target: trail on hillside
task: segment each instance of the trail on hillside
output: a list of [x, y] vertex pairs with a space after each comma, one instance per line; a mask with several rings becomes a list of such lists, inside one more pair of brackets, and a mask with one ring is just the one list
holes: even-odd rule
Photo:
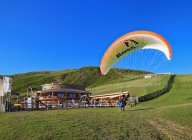
[[183, 104], [173, 105], [161, 107], [161, 109], [173, 108], [178, 107], [191, 106], [192, 106], [192, 103], [187, 103]]
[[169, 139], [176, 140], [184, 139], [187, 140], [191, 140], [192, 138], [192, 129], [186, 126], [182, 126], [171, 121], [169, 121], [162, 119], [153, 118], [153, 119], [148, 120], [148, 122], [152, 125], [158, 130], [165, 134]]

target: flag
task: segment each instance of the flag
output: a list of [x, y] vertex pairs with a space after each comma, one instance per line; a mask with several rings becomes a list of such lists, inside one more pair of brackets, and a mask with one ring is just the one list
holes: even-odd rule
[[0, 79], [0, 96], [1, 96], [5, 95], [3, 93], [3, 79]]
[[11, 88], [12, 78], [8, 77], [4, 77], [3, 82], [3, 90], [4, 94], [8, 92], [11, 92]]

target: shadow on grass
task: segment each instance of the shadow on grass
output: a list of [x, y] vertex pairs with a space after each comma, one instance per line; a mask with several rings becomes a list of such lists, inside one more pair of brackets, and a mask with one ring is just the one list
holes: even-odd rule
[[192, 100], [192, 97], [188, 98], [185, 100]]
[[143, 108], [139, 109], [131, 110], [125, 110], [130, 112], [131, 111], [142, 111], [156, 109], [154, 108]]

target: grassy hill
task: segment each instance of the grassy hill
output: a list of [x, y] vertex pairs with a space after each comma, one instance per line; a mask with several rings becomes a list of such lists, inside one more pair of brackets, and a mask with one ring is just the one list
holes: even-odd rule
[[180, 123], [182, 125], [186, 125], [192, 127], [192, 75], [177, 75], [176, 77], [172, 88], [171, 91], [162, 96], [161, 97], [151, 101], [143, 103], [138, 106], [140, 108], [144, 107], [147, 108], [153, 107], [154, 108], [158, 108], [158, 114], [163, 118]]
[[151, 125], [171, 139], [192, 139], [192, 133], [191, 135], [192, 129], [192, 75], [177, 75], [175, 78], [174, 83], [172, 88], [169, 92], [162, 96], [154, 100], [140, 104], [134, 109], [147, 108], [151, 108], [147, 115], [149, 116], [148, 121]]
[[122, 81], [114, 83], [104, 84], [100, 86], [95, 87], [87, 88], [87, 90], [93, 93], [94, 93], [94, 95], [104, 94], [107, 93], [111, 93], [125, 91], [129, 91], [132, 95], [136, 96], [140, 96], [162, 89], [166, 84], [169, 76], [167, 75], [163, 75], [165, 76], [153, 77], [148, 79], [144, 79], [144, 78], [128, 81]]
[[176, 75], [172, 88], [169, 92], [153, 100], [140, 104], [135, 107], [127, 107], [125, 112], [120, 112], [118, 108], [94, 108], [80, 109], [58, 110], [26, 112], [8, 113], [0, 113], [0, 139], [111, 139], [145, 139], [150, 140], [159, 139], [182, 139], [187, 140], [192, 138], [192, 90], [192, 75]]
[[84, 68], [76, 69], [59, 71], [55, 71], [51, 72], [52, 71], [38, 72], [33, 72], [21, 74], [12, 75], [13, 81], [13, 93], [16, 95], [22, 95], [20, 96], [26, 95], [26, 92], [28, 87], [32, 87], [36, 89], [36, 90], [40, 90], [41, 89], [41, 85], [48, 83], [58, 83], [77, 84], [81, 84], [85, 85], [88, 89], [95, 87], [107, 84], [122, 82], [129, 81], [136, 78], [142, 77], [149, 72], [131, 70], [119, 69], [111, 69], [109, 73], [105, 76], [101, 75], [98, 67], [82, 67]]

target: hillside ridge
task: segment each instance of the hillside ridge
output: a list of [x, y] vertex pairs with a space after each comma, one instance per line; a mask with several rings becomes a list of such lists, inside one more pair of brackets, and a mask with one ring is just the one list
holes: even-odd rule
[[90, 66], [92, 67], [83, 67], [79, 69], [73, 69], [54, 71], [47, 71], [31, 72], [19, 74], [10, 75], [13, 79], [13, 85], [12, 83], [13, 89], [13, 95], [24, 95], [29, 87], [31, 87], [35, 89], [35, 90], [39, 90], [41, 89], [41, 85], [49, 83], [70, 84], [79, 84], [84, 85], [87, 87], [85, 88], [96, 87], [104, 84], [122, 82], [134, 79], [139, 77], [143, 77], [146, 74], [151, 73], [149, 72], [133, 70], [123, 69], [112, 68], [107, 75], [101, 75], [99, 67]]

